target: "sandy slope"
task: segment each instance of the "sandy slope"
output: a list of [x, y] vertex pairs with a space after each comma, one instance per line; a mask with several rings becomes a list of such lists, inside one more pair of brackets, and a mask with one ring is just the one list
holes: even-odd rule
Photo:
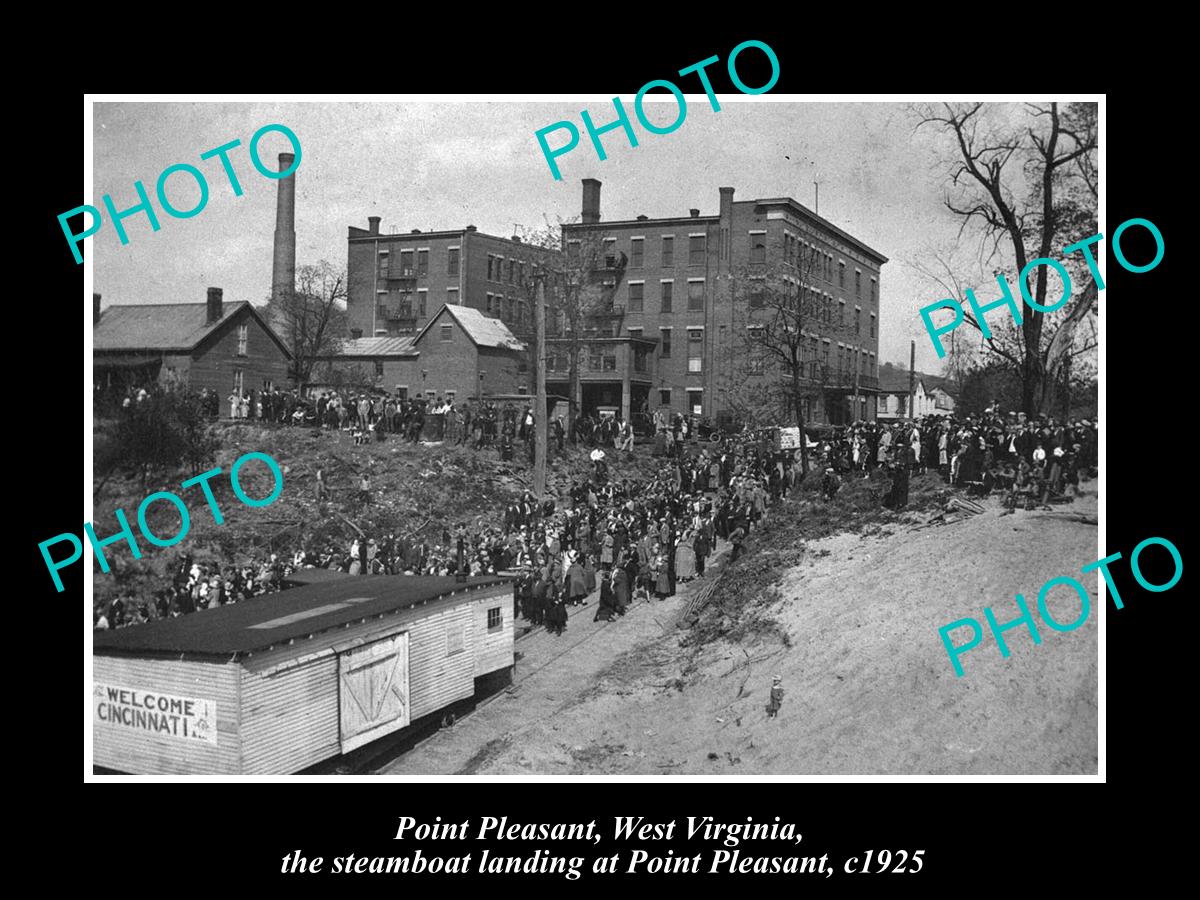
[[[643, 629], [610, 647], [616, 661], [600, 667], [603, 650], [594, 647], [562, 673], [550, 665], [507, 698], [475, 713], [469, 731], [439, 737], [462, 756], [474, 752], [469, 770], [483, 774], [571, 773], [576, 774], [1083, 774], [1097, 771], [1097, 603], [1095, 574], [1080, 575], [1079, 567], [1098, 558], [1095, 527], [1069, 520], [1068, 513], [1096, 513], [1093, 495], [1052, 513], [1024, 512], [1000, 517], [998, 507], [956, 524], [867, 537], [845, 534], [810, 544], [804, 561], [785, 576], [778, 615], [793, 645], [713, 643], [696, 656], [680, 646], [678, 634]], [[1091, 591], [1093, 611], [1084, 626], [1063, 634], [1041, 627], [1043, 642], [1035, 647], [1024, 628], [1006, 632], [1013, 654], [1005, 661], [990, 638], [962, 658], [966, 675], [956, 678], [936, 629], [956, 619], [982, 616], [989, 604], [1001, 623], [1018, 614], [1013, 594], [1021, 591], [1033, 609], [1040, 585], [1058, 575], [1074, 575]], [[1049, 606], [1061, 623], [1075, 620], [1079, 603], [1068, 587], [1052, 592]], [[782, 675], [786, 695], [779, 719], [767, 720], [764, 706], [773, 674]], [[418, 747], [401, 770], [427, 771]], [[554, 702], [535, 699], [549, 691]]]

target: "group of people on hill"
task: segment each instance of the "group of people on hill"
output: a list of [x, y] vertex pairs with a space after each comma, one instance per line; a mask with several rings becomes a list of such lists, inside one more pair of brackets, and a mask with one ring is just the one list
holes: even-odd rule
[[283, 589], [285, 580], [298, 566], [280, 559], [276, 553], [265, 559], [253, 559], [248, 565], [228, 567], [224, 572], [217, 564], [195, 561], [190, 554], [181, 554], [174, 562], [170, 583], [154, 592], [150, 601], [142, 600], [127, 592], [119, 594], [93, 611], [94, 627], [98, 629], [119, 628], [182, 615], [209, 608], [240, 602]]
[[1098, 462], [1098, 425], [1090, 420], [1058, 420], [1052, 416], [1027, 417], [1025, 413], [989, 414], [978, 416], [928, 416], [914, 422], [891, 423], [861, 422], [839, 430], [819, 447], [835, 473], [869, 472], [882, 465], [892, 476], [892, 488], [884, 502], [896, 509], [906, 506], [909, 476], [938, 471], [946, 483], [964, 488], [970, 495], [985, 496], [997, 490], [1004, 492], [1009, 509], [1047, 507], [1050, 500], [1070, 495], [1078, 488], [1081, 472], [1095, 469]]

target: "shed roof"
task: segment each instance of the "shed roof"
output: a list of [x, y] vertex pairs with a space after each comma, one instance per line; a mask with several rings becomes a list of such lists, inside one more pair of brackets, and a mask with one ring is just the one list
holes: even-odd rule
[[329, 356], [340, 357], [419, 356], [419, 352], [415, 349], [413, 336], [378, 336], [344, 340], [338, 350]]
[[429, 321], [416, 336], [415, 342], [419, 342], [424, 335], [443, 314], [451, 315], [476, 346], [521, 351], [526, 349], [525, 344], [518, 340], [500, 319], [490, 317], [472, 307], [446, 304]]
[[286, 590], [261, 597], [173, 618], [119, 629], [93, 632], [95, 652], [195, 653], [203, 655], [226, 656], [264, 648], [294, 640], [303, 640], [314, 634], [357, 621], [408, 608], [465, 590], [470, 593], [487, 586], [504, 583], [505, 579], [498, 576], [478, 576], [459, 583], [453, 576], [359, 576]]
[[102, 312], [93, 330], [93, 349], [97, 352], [149, 350], [164, 352], [190, 352], [246, 309], [290, 358], [287, 348], [248, 301], [224, 304], [222, 317], [212, 324], [207, 323], [208, 303], [130, 304], [108, 306]]

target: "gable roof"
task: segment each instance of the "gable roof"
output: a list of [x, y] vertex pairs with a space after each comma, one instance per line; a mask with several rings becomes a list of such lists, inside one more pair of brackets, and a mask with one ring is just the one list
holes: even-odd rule
[[414, 338], [414, 344], [419, 342], [426, 333], [443, 314], [450, 314], [477, 347], [483, 347], [521, 351], [526, 350], [526, 345], [518, 340], [500, 319], [490, 317], [471, 307], [446, 304], [434, 315]]
[[410, 336], [378, 336], [344, 340], [338, 350], [332, 353], [324, 354], [322, 358], [331, 357], [377, 357], [382, 356], [415, 357], [420, 355], [415, 348], [414, 338]]
[[190, 353], [236, 318], [245, 314], [253, 318], [290, 359], [292, 355], [284, 343], [247, 300], [223, 306], [223, 316], [215, 323], [207, 324], [207, 303], [138, 304], [110, 305], [103, 310], [93, 330], [93, 348], [95, 352], [148, 350], [152, 351]]
[[470, 602], [475, 591], [505, 583], [502, 576], [474, 576], [461, 583], [453, 576], [404, 576], [340, 577], [265, 595], [252, 600], [211, 608], [177, 617], [114, 630], [94, 631], [93, 640], [95, 652], [127, 652], [191, 653], [226, 656], [306, 638], [330, 629], [449, 597], [454, 602]]
[[[909, 370], [886, 364], [878, 369], [878, 378], [879, 390], [885, 393], [907, 394], [909, 390]], [[924, 390], [921, 372], [916, 372], [916, 384], [919, 390]]]

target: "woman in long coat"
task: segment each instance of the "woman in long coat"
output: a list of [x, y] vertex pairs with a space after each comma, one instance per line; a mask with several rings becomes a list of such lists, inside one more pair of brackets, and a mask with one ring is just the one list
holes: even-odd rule
[[611, 621], [614, 615], [619, 613], [613, 585], [616, 575], [616, 569], [611, 576], [603, 579], [600, 590], [599, 606], [593, 621]]
[[583, 558], [583, 572], [586, 591], [588, 595], [595, 591], [597, 584], [596, 571], [590, 554], [585, 554]]
[[685, 531], [679, 540], [676, 550], [676, 558], [675, 562], [676, 578], [680, 580], [688, 580], [696, 576], [696, 554], [692, 544], [692, 536], [690, 531]]
[[655, 558], [653, 567], [655, 582], [655, 592], [659, 599], [664, 599], [672, 593], [667, 561], [664, 556], [660, 555]]
[[611, 567], [614, 560], [614, 539], [611, 527], [604, 536], [600, 559], [602, 566]]
[[566, 590], [568, 601], [573, 605], [586, 605], [587, 592], [583, 568], [577, 560], [573, 560], [568, 568], [566, 575]]
[[627, 571], [622, 567], [615, 567], [611, 573], [611, 579], [616, 611], [620, 615], [624, 615], [626, 609], [630, 603], [630, 586]]

